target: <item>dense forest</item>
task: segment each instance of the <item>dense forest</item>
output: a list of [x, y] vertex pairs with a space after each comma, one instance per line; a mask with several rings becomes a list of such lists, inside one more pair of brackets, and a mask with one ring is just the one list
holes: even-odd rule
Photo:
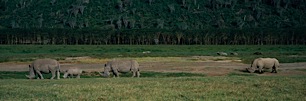
[[278, 44], [291, 45], [302, 44], [306, 44], [306, 0], [0, 0], [0, 44], [69, 44], [73, 45], [80, 44], [95, 44], [99, 45], [108, 44], [128, 44], [135, 45], [172, 44], [183, 44], [187, 45], [191, 44], [212, 45], [262, 45], [267, 44], [271, 45]]

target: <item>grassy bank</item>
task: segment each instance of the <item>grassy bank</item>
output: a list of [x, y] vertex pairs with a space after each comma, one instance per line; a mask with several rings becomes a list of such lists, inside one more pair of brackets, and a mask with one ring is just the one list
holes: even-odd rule
[[10, 79], [0, 80], [1, 85], [0, 88], [0, 100], [158, 100], [231, 100], [300, 100], [298, 101], [305, 100], [306, 80], [304, 76], [295, 76], [287, 77], [273, 76], [269, 77], [261, 76], [231, 76], [227, 77], [180, 77], [172, 78], [174, 77], [164, 78], [94, 78], [72, 79], [48, 80], [30, 80]]
[[[0, 62], [8, 62], [12, 61], [23, 62], [28, 62], [38, 58], [54, 58], [60, 60], [70, 57], [89, 56], [95, 58], [105, 58], [128, 57], [173, 57], [196, 56], [217, 56], [216, 52], [222, 51], [228, 53], [232, 52], [236, 52], [240, 55], [234, 57], [239, 57], [243, 62], [248, 63], [252, 60], [257, 57], [274, 57], [279, 59], [281, 63], [296, 62], [306, 62], [306, 46], [300, 45], [302, 46], [276, 45], [240, 45], [185, 45], [152, 45], [148, 46], [144, 45], [0, 45]], [[253, 52], [262, 52], [264, 55], [254, 55]], [[149, 51], [151, 52], [148, 54], [144, 54], [144, 52]]]

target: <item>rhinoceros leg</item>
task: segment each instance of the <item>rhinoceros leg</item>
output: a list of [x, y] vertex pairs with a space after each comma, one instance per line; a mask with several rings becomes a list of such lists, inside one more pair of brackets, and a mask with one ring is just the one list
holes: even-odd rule
[[119, 73], [118, 70], [113, 70], [114, 77], [119, 77]]
[[258, 68], [260, 74], [264, 73], [263, 72], [262, 68], [263, 69], [262, 65], [261, 67], [260, 65]]
[[274, 73], [277, 73], [276, 67], [274, 67]]
[[55, 77], [55, 70], [51, 70], [52, 77], [49, 79], [54, 79]]
[[44, 79], [43, 76], [39, 70], [36, 70], [36, 73], [39, 75], [40, 79]]
[[63, 76], [63, 78], [67, 78], [68, 74], [66, 71]]
[[69, 74], [70, 76], [70, 78], [74, 78], [74, 75], [73, 74]]
[[133, 75], [131, 76], [134, 77], [136, 76], [136, 72], [132, 71]]
[[136, 73], [137, 78], [138, 77], [140, 77], [140, 72], [138, 70]]
[[276, 68], [274, 65], [272, 68], [272, 72], [270, 73], [277, 73]]
[[76, 78], [80, 78], [80, 74], [78, 74]]
[[60, 72], [61, 71], [57, 70], [57, 79], [60, 79]]

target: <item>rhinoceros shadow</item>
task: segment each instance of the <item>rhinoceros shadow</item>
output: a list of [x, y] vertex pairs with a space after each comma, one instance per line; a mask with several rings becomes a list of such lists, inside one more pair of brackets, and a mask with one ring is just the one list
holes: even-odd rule
[[[245, 69], [240, 69], [237, 71], [245, 73], [251, 73]], [[254, 73], [259, 73], [259, 71], [257, 70], [255, 70]]]

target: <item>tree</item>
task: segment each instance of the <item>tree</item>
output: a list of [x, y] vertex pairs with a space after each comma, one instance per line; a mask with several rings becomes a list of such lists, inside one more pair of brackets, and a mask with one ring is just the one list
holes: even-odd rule
[[164, 27], [164, 20], [160, 19], [155, 20], [157, 21], [157, 28], [163, 29]]
[[178, 43], [176, 44], [181, 44], [181, 40], [183, 36], [183, 33], [179, 32], [176, 32], [176, 36], [177, 40]]
[[123, 13], [123, 2], [121, 0], [117, 0], [117, 7], [121, 13], [122, 11]]
[[133, 19], [130, 19], [129, 22], [129, 28], [132, 29], [135, 27], [135, 22], [137, 22]]
[[170, 13], [173, 13], [175, 10], [174, 4], [169, 4], [168, 7], [170, 11]]
[[120, 18], [118, 21], [117, 19], [116, 25], [117, 23], [117, 28], [120, 30], [122, 26], [122, 22]]

